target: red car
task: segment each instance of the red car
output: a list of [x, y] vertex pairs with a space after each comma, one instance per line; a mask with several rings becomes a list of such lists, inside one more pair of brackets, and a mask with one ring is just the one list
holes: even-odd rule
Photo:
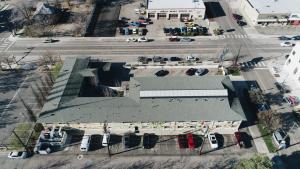
[[241, 149], [244, 145], [243, 141], [242, 140], [241, 133], [239, 132], [235, 132], [234, 135], [235, 135], [236, 143]]
[[178, 144], [180, 149], [188, 148], [188, 143], [187, 136], [183, 134], [179, 135], [178, 134], [177, 140], [178, 138]]
[[170, 36], [169, 41], [173, 42], [177, 42], [180, 41], [180, 38], [176, 37], [171, 37]]
[[193, 134], [189, 133], [188, 135], [187, 133], [188, 146], [190, 149], [194, 149], [195, 148], [195, 144]]

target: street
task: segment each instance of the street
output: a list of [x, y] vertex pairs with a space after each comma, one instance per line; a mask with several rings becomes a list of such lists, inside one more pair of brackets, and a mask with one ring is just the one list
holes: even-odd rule
[[[143, 55], [148, 56], [160, 55], [163, 56], [182, 56], [193, 55], [202, 58], [202, 60], [215, 59], [227, 45], [235, 46], [239, 46], [240, 42], [239, 39], [231, 39], [229, 42], [228, 39], [220, 39], [210, 40], [198, 38], [193, 42], [187, 43], [169, 42], [163, 39], [157, 39], [152, 42], [140, 43], [131, 43], [125, 42], [125, 39], [119, 39], [107, 38], [103, 39], [99, 38], [86, 38], [88, 39], [80, 38], [73, 39], [67, 38], [60, 38], [58, 42], [47, 44], [49, 43], [44, 44], [42, 39], [31, 39], [21, 38], [16, 40], [13, 44], [6, 52], [17, 57], [17, 61], [21, 58], [25, 59], [22, 61], [35, 61], [47, 52], [65, 57], [71, 57], [83, 55], [86, 56], [90, 56], [117, 61], [136, 61], [137, 56]], [[279, 41], [273, 39], [270, 44], [268, 39], [252, 39], [256, 42], [253, 46], [256, 50], [257, 54], [249, 55], [254, 57], [263, 56], [267, 58], [274, 56], [281, 55], [290, 51], [290, 48], [279, 46]], [[239, 61], [248, 61], [253, 59], [246, 54], [250, 51], [246, 46], [241, 46], [240, 53], [241, 56]], [[224, 58], [228, 60], [233, 58]], [[26, 57], [22, 57], [26, 55]]]

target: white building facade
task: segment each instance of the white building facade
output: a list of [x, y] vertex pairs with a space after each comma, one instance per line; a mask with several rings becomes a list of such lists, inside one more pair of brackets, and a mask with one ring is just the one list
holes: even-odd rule
[[205, 15], [205, 6], [202, 0], [148, 0], [147, 5], [147, 14], [148, 18], [155, 19], [167, 19], [167, 20], [184, 18], [191, 19], [204, 19]]
[[294, 85], [296, 85], [291, 87], [295, 88], [299, 88], [300, 86], [300, 43], [297, 43], [295, 46], [287, 59], [283, 68], [286, 74], [285, 76], [287, 76], [284, 78], [292, 79], [294, 81]]
[[300, 1], [288, 0], [253, 0], [233, 0], [240, 5], [238, 5], [240, 10], [245, 16], [247, 18], [250, 25], [277, 25], [275, 24], [282, 25], [300, 25], [300, 11], [299, 4], [300, 6]]

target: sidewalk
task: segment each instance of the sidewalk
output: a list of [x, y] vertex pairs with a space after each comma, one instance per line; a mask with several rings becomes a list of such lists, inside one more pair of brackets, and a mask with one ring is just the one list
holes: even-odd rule
[[248, 127], [252, 137], [258, 153], [263, 154], [269, 154], [268, 148], [267, 147], [263, 139], [264, 138], [262, 138], [257, 126], [255, 125]]

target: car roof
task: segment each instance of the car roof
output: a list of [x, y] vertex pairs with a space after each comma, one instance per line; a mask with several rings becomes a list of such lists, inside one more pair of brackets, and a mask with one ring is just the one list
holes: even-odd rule
[[21, 153], [23, 154], [24, 152], [21, 151], [17, 152], [19, 151], [13, 151], [12, 153], [11, 151], [11, 156], [18, 156], [20, 152]]
[[84, 135], [81, 143], [82, 146], [87, 144], [90, 138], [90, 135]]

